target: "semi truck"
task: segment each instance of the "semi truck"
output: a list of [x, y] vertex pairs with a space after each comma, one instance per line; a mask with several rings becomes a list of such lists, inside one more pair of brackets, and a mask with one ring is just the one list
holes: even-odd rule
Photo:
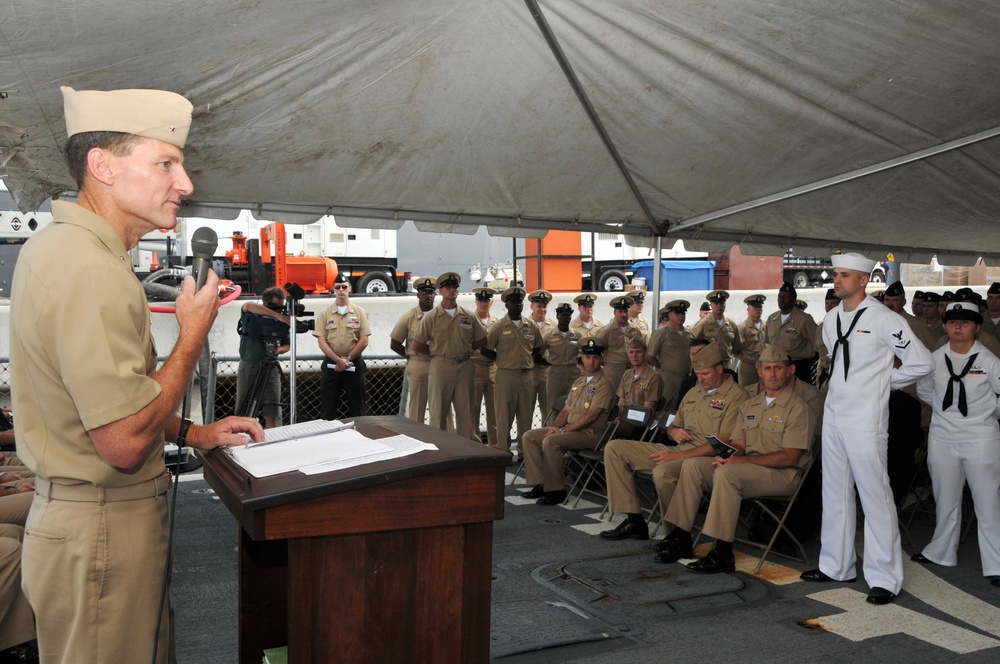
[[[821, 287], [832, 280], [833, 267], [829, 256], [815, 257], [805, 257], [795, 256], [793, 248], [789, 248], [784, 254], [783, 265], [783, 280], [790, 283], [797, 289], [801, 289], [813, 287]], [[886, 283], [886, 263], [878, 263], [870, 275], [870, 283]]]

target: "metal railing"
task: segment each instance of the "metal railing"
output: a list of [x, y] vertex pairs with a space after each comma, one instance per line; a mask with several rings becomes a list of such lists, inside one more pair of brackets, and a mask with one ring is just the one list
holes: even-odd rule
[[[394, 415], [400, 413], [400, 402], [406, 361], [395, 355], [365, 355], [366, 367], [366, 415]], [[320, 375], [323, 358], [317, 354], [308, 356], [298, 356], [296, 365], [297, 419], [303, 421], [320, 418]], [[234, 413], [236, 406], [236, 388], [239, 356], [213, 355], [215, 370], [214, 387], [209, 380], [209, 399], [215, 419], [220, 419]], [[7, 407], [11, 406], [10, 391], [9, 357], [0, 357], [0, 405]], [[290, 359], [278, 359], [281, 370], [281, 402], [289, 403], [289, 379]], [[541, 426], [541, 416], [536, 408], [533, 419], [532, 427]], [[486, 431], [485, 408], [479, 418], [481, 430]], [[346, 400], [342, 400], [340, 418], [347, 418]], [[289, 422], [288, 409], [286, 405], [283, 409], [283, 421]], [[160, 364], [166, 358], [160, 357]]]

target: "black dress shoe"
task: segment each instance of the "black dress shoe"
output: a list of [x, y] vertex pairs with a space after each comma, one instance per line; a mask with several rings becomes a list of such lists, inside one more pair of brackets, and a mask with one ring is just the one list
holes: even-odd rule
[[867, 603], [878, 605], [883, 605], [891, 603], [896, 597], [896, 595], [885, 589], [878, 587], [872, 587], [867, 597]]
[[1000, 576], [992, 576], [990, 580], [991, 585], [998, 587], [1000, 587]]
[[599, 534], [601, 538], [608, 540], [619, 540], [628, 539], [645, 540], [649, 539], [648, 528], [644, 523], [640, 526], [629, 520], [625, 520], [614, 529], [604, 531]]
[[521, 494], [523, 498], [532, 499], [536, 499], [542, 497], [545, 493], [543, 485], [539, 484], [534, 486], [533, 488], [528, 491]]
[[725, 572], [727, 573], [735, 571], [735, 560], [733, 555], [726, 556], [720, 553], [714, 547], [706, 556], [698, 560], [687, 565], [687, 569], [693, 572], [701, 574], [712, 574]]
[[654, 551], [659, 552], [665, 551], [676, 536], [675, 537], [676, 530], [669, 533], [660, 541], [656, 543], [653, 547]]
[[539, 498], [535, 501], [537, 505], [542, 505], [546, 506], [557, 505], [563, 503], [567, 497], [567, 492], [563, 490], [546, 492]]
[[689, 537], [678, 537], [671, 540], [665, 549], [658, 553], [653, 559], [657, 562], [664, 563], [674, 563], [681, 559], [694, 557], [692, 545]]
[[923, 564], [932, 563], [934, 562], [932, 561], [922, 554], [923, 553], [919, 552], [911, 556], [911, 561]]
[[839, 581], [830, 577], [818, 569], [815, 569], [804, 572], [800, 575], [800, 578], [805, 581], [823, 583], [828, 582], [851, 583], [856, 582], [856, 577], [849, 579]]

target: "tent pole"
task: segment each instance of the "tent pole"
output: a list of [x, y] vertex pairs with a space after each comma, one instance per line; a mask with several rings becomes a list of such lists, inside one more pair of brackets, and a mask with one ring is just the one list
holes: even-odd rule
[[652, 311], [651, 315], [652, 321], [651, 330], [656, 330], [659, 324], [660, 295], [664, 285], [661, 282], [661, 277], [662, 245], [663, 239], [662, 235], [657, 235], [655, 242], [655, 254], [653, 270], [652, 291]]

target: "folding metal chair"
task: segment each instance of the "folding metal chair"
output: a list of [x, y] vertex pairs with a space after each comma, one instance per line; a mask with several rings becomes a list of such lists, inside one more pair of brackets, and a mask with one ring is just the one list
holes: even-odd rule
[[[763, 496], [744, 499], [753, 503], [753, 509], [757, 510], [766, 515], [775, 522], [775, 529], [769, 541], [765, 544], [737, 537], [735, 541], [764, 549], [754, 570], [754, 574], [758, 574], [768, 555], [773, 554], [808, 564], [809, 559], [802, 544], [798, 539], [784, 524], [796, 501], [817, 456], [811, 456], [809, 462], [798, 472], [798, 482], [792, 494], [788, 496]], [[782, 531], [790, 539], [799, 552], [799, 556], [790, 555], [773, 549], [775, 542]], [[785, 506], [779, 515], [768, 503], [778, 503]], [[741, 516], [740, 519], [746, 526], [748, 519]]]
[[[636, 491], [641, 505], [649, 502], [650, 508], [641, 508], [644, 514], [648, 514], [647, 523], [650, 527], [656, 524], [651, 536], [655, 536], [659, 530], [661, 517], [658, 499], [652, 479], [652, 471], [640, 469], [633, 473], [636, 479], [641, 481], [636, 483]], [[661, 438], [667, 438], [667, 430], [672, 420], [672, 416], [676, 415], [676, 410], [662, 410], [650, 424], [647, 434], [650, 442], [654, 441], [658, 433]], [[644, 490], [646, 482], [653, 487], [651, 491]]]
[[[563, 410], [568, 395], [564, 394], [556, 397], [550, 410], [549, 421], [554, 421], [559, 412]], [[524, 469], [525, 461], [523, 450], [519, 449], [519, 453], [521, 457], [521, 461], [516, 470], [509, 483], [509, 485], [513, 485], [517, 478]], [[521, 444], [519, 441], [519, 448]]]

